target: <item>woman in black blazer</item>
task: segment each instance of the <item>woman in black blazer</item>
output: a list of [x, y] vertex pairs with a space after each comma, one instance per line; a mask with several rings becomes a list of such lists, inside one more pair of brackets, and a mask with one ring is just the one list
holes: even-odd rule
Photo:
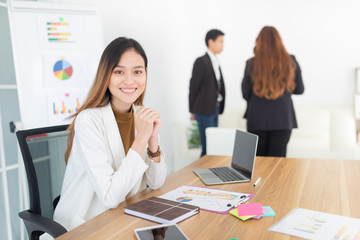
[[297, 123], [294, 109], [291, 97], [292, 94], [302, 94], [304, 90], [300, 67], [294, 56], [288, 54], [282, 42], [280, 35], [274, 27], [265, 26], [258, 35], [254, 52], [255, 56], [247, 61], [244, 76], [242, 83], [242, 91], [243, 97], [247, 102], [247, 109], [244, 116], [247, 120], [247, 130], [259, 136], [257, 156], [274, 156], [285, 157], [287, 144], [290, 138], [292, 128], [297, 128]]

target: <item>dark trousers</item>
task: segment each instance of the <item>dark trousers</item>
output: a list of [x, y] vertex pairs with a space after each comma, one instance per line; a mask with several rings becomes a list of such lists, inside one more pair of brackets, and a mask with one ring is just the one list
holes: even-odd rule
[[289, 141], [291, 134], [291, 130], [266, 131], [254, 130], [248, 132], [258, 135], [259, 139], [258, 138], [257, 156], [264, 156], [285, 157], [286, 155], [287, 145]]
[[218, 119], [219, 111], [219, 107], [217, 107], [214, 114], [210, 116], [203, 115], [198, 113], [195, 113], [195, 118], [198, 124], [198, 125], [200, 136], [202, 147], [201, 157], [205, 155], [206, 155], [206, 138], [205, 129], [208, 127], [217, 127], [218, 125]]

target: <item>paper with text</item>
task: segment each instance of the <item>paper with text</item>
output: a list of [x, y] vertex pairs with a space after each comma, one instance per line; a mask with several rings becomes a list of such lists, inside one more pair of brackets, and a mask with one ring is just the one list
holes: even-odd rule
[[217, 189], [200, 187], [194, 186], [182, 186], [165, 194], [159, 197], [166, 199], [175, 201], [182, 202], [192, 205], [199, 206], [201, 210], [206, 210], [221, 213], [228, 213], [232, 206], [239, 202], [242, 196], [248, 197], [249, 199], [253, 197], [253, 195], [244, 193], [227, 191]]

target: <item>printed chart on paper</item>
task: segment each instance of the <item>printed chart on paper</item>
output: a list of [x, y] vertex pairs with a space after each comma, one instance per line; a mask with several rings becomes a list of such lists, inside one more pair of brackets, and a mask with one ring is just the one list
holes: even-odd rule
[[305, 209], [297, 208], [293, 210], [278, 222], [269, 228], [269, 230], [302, 238], [316, 240], [326, 239], [341, 240], [360, 240], [360, 219], [348, 217]]
[[225, 212], [229, 210], [231, 206], [239, 202], [242, 196], [249, 197], [253, 195], [243, 193], [227, 191], [216, 189], [199, 187], [195, 186], [182, 186], [159, 197], [166, 199], [180, 202], [200, 207], [200, 209], [211, 211], [220, 212]]

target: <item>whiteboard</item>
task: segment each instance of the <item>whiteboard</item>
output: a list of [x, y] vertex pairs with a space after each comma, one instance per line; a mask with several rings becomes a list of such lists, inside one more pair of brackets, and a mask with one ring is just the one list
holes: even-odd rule
[[356, 69], [356, 74], [355, 72], [356, 80], [356, 84], [355, 82], [356, 88], [356, 93], [360, 93], [360, 67], [359, 67], [357, 68]]
[[355, 102], [354, 106], [356, 107], [354, 107], [355, 113], [355, 117], [356, 119], [360, 119], [360, 94], [355, 94]]
[[97, 67], [103, 48], [103, 42], [100, 18], [95, 5], [80, 5], [37, 2], [28, 2], [14, 1], [9, 11], [10, 25], [12, 39], [16, 79], [18, 91], [21, 119], [24, 128], [31, 128], [70, 123], [65, 118], [76, 112], [85, 99], [95, 76]]

